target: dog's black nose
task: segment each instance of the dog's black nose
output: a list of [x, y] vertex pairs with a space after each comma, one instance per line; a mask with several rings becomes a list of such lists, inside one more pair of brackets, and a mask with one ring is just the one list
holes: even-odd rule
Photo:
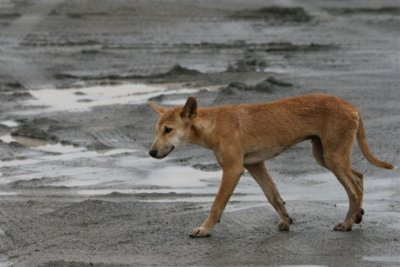
[[152, 149], [149, 151], [149, 155], [153, 157], [156, 157], [158, 152], [157, 150]]

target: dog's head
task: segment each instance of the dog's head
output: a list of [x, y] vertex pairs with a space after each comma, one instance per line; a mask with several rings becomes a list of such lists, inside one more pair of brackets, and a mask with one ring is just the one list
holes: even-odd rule
[[149, 152], [150, 156], [159, 159], [166, 157], [174, 148], [179, 146], [188, 142], [191, 128], [193, 121], [197, 115], [197, 103], [195, 97], [189, 97], [183, 107], [168, 108], [160, 106], [154, 103], [150, 102], [149, 105], [153, 110], [159, 114], [159, 119], [156, 125], [156, 139]]

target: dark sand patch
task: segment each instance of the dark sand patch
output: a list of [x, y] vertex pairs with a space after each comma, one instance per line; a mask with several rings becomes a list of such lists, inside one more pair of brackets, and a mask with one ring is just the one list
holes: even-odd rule
[[271, 7], [266, 7], [255, 10], [246, 10], [237, 12], [231, 16], [231, 18], [249, 20], [263, 20], [270, 23], [274, 24], [283, 23], [300, 23], [309, 22], [312, 20], [312, 16], [307, 13], [302, 7], [291, 7], [273, 6], [269, 6]]
[[142, 79], [146, 78], [149, 79], [154, 78], [152, 79], [159, 78], [175, 78], [179, 76], [188, 76], [197, 75], [201, 73], [199, 71], [183, 67], [179, 64], [175, 64], [171, 69], [164, 73], [157, 74], [146, 76], [139, 75], [126, 73], [110, 74], [85, 74], [59, 73], [55, 75], [55, 78], [60, 79], [69, 79], [92, 80], [121, 80], [138, 79]]
[[262, 72], [268, 65], [268, 64], [265, 60], [258, 57], [253, 56], [249, 55], [251, 56], [245, 56], [245, 58], [239, 60], [233, 64], [229, 65], [227, 71], [230, 72]]
[[0, 20], [3, 19], [7, 19], [5, 20], [11, 19], [15, 19], [20, 17], [22, 15], [19, 13], [4, 13], [0, 12]]
[[400, 7], [396, 6], [387, 6], [389, 7], [371, 8], [356, 8], [358, 7], [353, 8], [349, 7], [350, 8], [328, 8], [325, 10], [332, 14], [339, 15], [355, 15], [359, 14], [374, 15], [400, 15]]
[[267, 52], [314, 52], [327, 51], [335, 49], [338, 49], [338, 46], [334, 44], [320, 44], [312, 43], [303, 45], [301, 44], [295, 44], [288, 42], [270, 42], [272, 43], [268, 43], [268, 47], [264, 50]]
[[26, 137], [53, 142], [57, 142], [59, 140], [58, 139], [55, 135], [51, 134], [46, 130], [41, 129], [39, 128], [34, 124], [28, 123], [23, 124], [19, 125], [17, 129], [10, 134], [13, 136], [19, 136]]
[[22, 43], [21, 41], [21, 46], [44, 47], [42, 46], [55, 47], [74, 47], [74, 46], [78, 47], [83, 46], [98, 46], [102, 44], [99, 41], [90, 39], [82, 40], [61, 40], [55, 39], [51, 41], [50, 41], [46, 39], [41, 40], [39, 35], [36, 39], [33, 35], [32, 37], [31, 37], [26, 38]]
[[240, 82], [233, 82], [228, 85], [228, 86], [222, 88], [221, 87], [220, 94], [224, 94], [231, 95], [238, 91], [244, 91], [266, 93], [273, 93], [278, 90], [283, 90], [288, 89], [293, 87], [293, 83], [283, 81], [278, 79], [274, 77], [270, 77], [254, 85], [248, 85], [244, 83]]

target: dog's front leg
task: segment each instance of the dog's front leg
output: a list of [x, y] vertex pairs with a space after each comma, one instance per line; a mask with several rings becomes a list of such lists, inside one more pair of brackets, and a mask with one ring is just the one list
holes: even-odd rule
[[223, 174], [222, 179], [219, 190], [217, 194], [211, 209], [207, 218], [200, 227], [195, 228], [191, 230], [190, 235], [192, 237], [204, 237], [209, 235], [215, 224], [219, 221], [223, 211], [239, 180], [242, 173], [243, 173], [244, 169], [242, 164], [233, 166], [223, 167]]
[[250, 165], [246, 165], [245, 167], [253, 177], [260, 186], [265, 194], [267, 198], [272, 205], [278, 213], [281, 219], [278, 225], [279, 229], [283, 231], [289, 231], [289, 226], [293, 221], [291, 217], [289, 216], [284, 203], [274, 182], [272, 178], [269, 174], [263, 162], [254, 164]]

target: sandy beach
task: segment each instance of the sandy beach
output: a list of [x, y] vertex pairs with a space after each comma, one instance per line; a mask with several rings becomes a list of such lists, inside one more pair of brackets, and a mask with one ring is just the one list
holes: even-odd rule
[[348, 205], [346, 193], [335, 177], [313, 161], [310, 141], [302, 143], [266, 163], [295, 222], [289, 232], [279, 232], [276, 225], [279, 218], [247, 171], [242, 177], [218, 225], [209, 238], [191, 239], [188, 234], [191, 228], [199, 226], [206, 217], [218, 188], [222, 172], [211, 151], [192, 145], [180, 147], [164, 160], [154, 160], [147, 155], [155, 136], [154, 127], [158, 116], [146, 105], [150, 101], [169, 106], [183, 105], [188, 96], [196, 97], [200, 106], [266, 102], [286, 97], [314, 93], [328, 93], [342, 97], [358, 107], [364, 119], [369, 146], [380, 159], [400, 166], [400, 3], [394, 0], [370, 1], [274, 1], [252, 0], [193, 1], [173, 0], [169, 1], [43, 0], [33, 1], [0, 0], [0, 266], [332, 266], [400, 266], [400, 171], [378, 169], [366, 161], [356, 145], [353, 152], [353, 166], [365, 176], [364, 216], [362, 223], [346, 233], [333, 231], [333, 226], [344, 218]]

